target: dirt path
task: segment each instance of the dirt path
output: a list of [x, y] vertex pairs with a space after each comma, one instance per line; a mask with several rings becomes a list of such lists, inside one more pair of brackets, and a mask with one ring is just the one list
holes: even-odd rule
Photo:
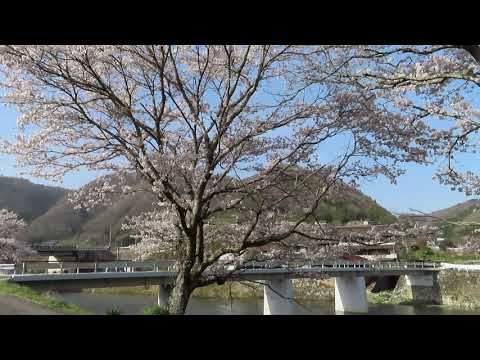
[[46, 306], [29, 302], [29, 301], [12, 295], [8, 295], [0, 294], [0, 315], [63, 315], [60, 313], [50, 309]]

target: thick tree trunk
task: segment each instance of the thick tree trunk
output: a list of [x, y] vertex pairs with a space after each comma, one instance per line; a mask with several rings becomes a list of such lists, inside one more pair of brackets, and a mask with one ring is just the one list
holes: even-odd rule
[[189, 273], [183, 270], [179, 270], [175, 283], [174, 287], [170, 296], [168, 310], [170, 314], [175, 315], [183, 315], [185, 314], [192, 290], [190, 284], [190, 280]]

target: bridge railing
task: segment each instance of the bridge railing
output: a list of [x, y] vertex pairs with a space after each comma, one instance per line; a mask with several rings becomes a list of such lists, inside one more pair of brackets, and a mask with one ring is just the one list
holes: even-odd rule
[[7, 275], [14, 273], [15, 269], [15, 264], [0, 264], [0, 274]]
[[[127, 260], [123, 261], [93, 262], [51, 262], [33, 261], [20, 263], [15, 266], [14, 274], [56, 273], [77, 272], [125, 272], [148, 271], [174, 271], [175, 261], [134, 261]], [[337, 261], [312, 262], [308, 264], [298, 264], [286, 262], [282, 264], [267, 262], [251, 262], [237, 269], [241, 271], [244, 270], [263, 270], [282, 269], [295, 271], [296, 270], [309, 270], [348, 269], [366, 271], [389, 270], [418, 269], [435, 269], [441, 267], [441, 263], [427, 262], [370, 262], [344, 261], [341, 260]], [[233, 270], [227, 266], [226, 269]]]
[[16, 275], [17, 274], [54, 273], [77, 272], [122, 272], [145, 271], [166, 271], [173, 270], [174, 265], [174, 261], [134, 261], [126, 260], [124, 261], [92, 262], [61, 262], [33, 261], [23, 262], [16, 265], [15, 270]]
[[328, 268], [349, 268], [376, 269], [403, 269], [407, 268], [420, 269], [437, 268], [441, 267], [441, 263], [419, 261], [409, 262], [401, 262], [397, 261], [393, 262], [367, 262], [338, 260], [334, 261], [312, 262], [304, 264], [294, 264], [286, 262], [282, 264], [271, 262], [251, 262], [241, 267], [244, 269], [271, 269], [278, 268], [293, 269], [298, 268], [305, 269]]

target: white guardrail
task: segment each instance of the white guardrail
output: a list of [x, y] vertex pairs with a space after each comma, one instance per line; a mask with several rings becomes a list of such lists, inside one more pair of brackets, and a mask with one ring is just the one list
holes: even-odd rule
[[[261, 270], [265, 270], [278, 268], [291, 269], [341, 269], [345, 268], [362, 269], [436, 269], [441, 267], [440, 263], [428, 262], [367, 262], [345, 261], [330, 261], [328, 262], [323, 262], [299, 265], [286, 263], [280, 265], [267, 262], [251, 262], [245, 265], [243, 269]], [[232, 265], [229, 266], [231, 269]]]
[[451, 269], [463, 271], [480, 271], [480, 264], [457, 264], [445, 263], [441, 263], [442, 269]]
[[15, 264], [0, 264], [0, 275], [9, 275], [14, 273], [15, 271]]
[[[17, 265], [11, 264], [6, 264], [0, 265], [0, 273], [7, 274], [15, 274], [19, 275], [26, 274], [56, 273], [83, 272], [114, 272], [175, 271], [174, 263], [170, 261], [113, 261], [111, 262], [86, 263], [76, 262], [24, 262]], [[440, 263], [426, 262], [366, 262], [344, 261], [337, 261], [313, 262], [309, 264], [282, 263], [260, 262], [253, 261], [245, 264], [237, 269], [234, 265], [225, 264], [225, 269], [229, 271], [235, 270], [244, 271], [252, 270], [257, 271], [275, 271], [279, 270], [288, 271], [310, 271], [327, 272], [333, 270], [373, 271], [384, 270], [423, 270], [444, 268]]]

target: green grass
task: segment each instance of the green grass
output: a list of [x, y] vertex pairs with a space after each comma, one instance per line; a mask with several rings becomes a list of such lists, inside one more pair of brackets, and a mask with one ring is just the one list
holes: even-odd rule
[[27, 300], [33, 303], [44, 305], [53, 310], [61, 312], [65, 314], [74, 315], [86, 315], [91, 313], [84, 309], [79, 306], [67, 303], [61, 299], [50, 296], [44, 295], [30, 288], [29, 287], [6, 281], [0, 281], [0, 294], [4, 294], [11, 295]]
[[402, 305], [411, 303], [412, 299], [405, 294], [401, 292], [397, 291], [381, 291], [383, 292], [375, 293], [367, 292], [368, 301], [374, 304], [389, 304]]
[[125, 295], [157, 295], [158, 291], [158, 286], [135, 286], [130, 287], [119, 287], [103, 288], [87, 289], [83, 289], [82, 292], [94, 294], [102, 294]]
[[145, 314], [143, 315], [169, 315], [169, 314], [168, 310], [158, 305], [153, 305], [153, 306], [145, 308], [143, 313]]
[[[441, 224], [442, 237], [453, 244], [461, 245], [464, 241], [464, 237], [474, 234], [474, 231], [480, 228], [480, 226], [476, 225], [462, 225], [462, 226], [449, 223]], [[449, 221], [468, 221], [460, 217], [458, 218], [450, 218]]]
[[[227, 283], [223, 285], [217, 285], [215, 284], [195, 289], [193, 296], [201, 298], [229, 298], [231, 296], [237, 299], [249, 298], [254, 296], [251, 288], [236, 282], [231, 283]], [[85, 289], [82, 291], [88, 293], [103, 294], [128, 295], [145, 295], [150, 296], [152, 295], [156, 296], [158, 292], [158, 286], [138, 286], [134, 287], [117, 287], [107, 288]]]
[[480, 260], [480, 255], [472, 254], [466, 254], [464, 255], [448, 253], [443, 251], [435, 251], [428, 247], [417, 250], [412, 250], [408, 252], [405, 256], [405, 260], [410, 261], [422, 261], [420, 260], [429, 261], [438, 261], [454, 263], [460, 263], [465, 261]]
[[480, 309], [480, 300], [473, 296], [465, 294], [461, 292], [452, 295], [444, 296], [444, 304], [448, 306], [456, 308], [469, 309]]

